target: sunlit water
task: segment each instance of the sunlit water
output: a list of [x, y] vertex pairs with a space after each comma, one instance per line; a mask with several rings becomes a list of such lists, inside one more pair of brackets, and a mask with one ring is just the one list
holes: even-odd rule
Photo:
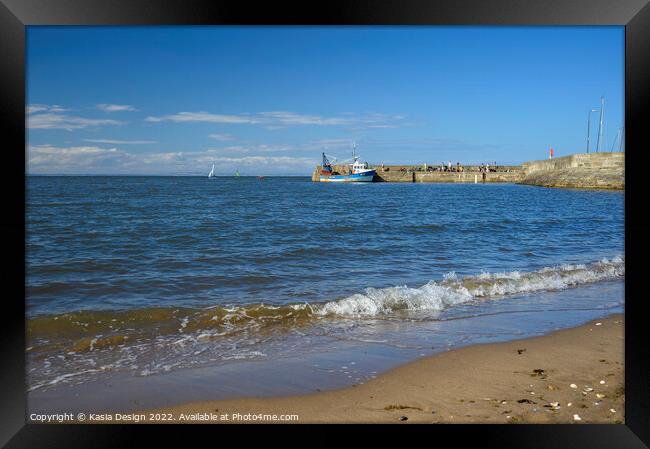
[[[379, 184], [335, 185], [313, 183], [307, 178], [288, 178], [110, 177], [28, 177], [27, 182], [27, 288], [29, 389], [34, 392], [116, 376], [157, 376], [184, 369], [223, 366], [244, 360], [288, 360], [300, 353], [316, 359], [338, 341], [405, 349], [406, 358], [464, 344], [517, 338], [581, 322], [623, 309], [624, 249], [624, 199], [623, 192], [587, 191], [490, 184]], [[373, 373], [369, 372], [345, 375], [355, 382]]]

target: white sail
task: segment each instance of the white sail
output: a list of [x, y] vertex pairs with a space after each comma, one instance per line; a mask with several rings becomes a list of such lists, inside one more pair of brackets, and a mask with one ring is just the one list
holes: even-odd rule
[[212, 168], [208, 176], [210, 178], [215, 176], [214, 173], [214, 165], [213, 163]]

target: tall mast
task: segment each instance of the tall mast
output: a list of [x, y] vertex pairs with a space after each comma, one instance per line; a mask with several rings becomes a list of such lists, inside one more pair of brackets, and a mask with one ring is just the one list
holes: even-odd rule
[[590, 133], [590, 120], [591, 112], [592, 110], [590, 109], [588, 113], [587, 134], [587, 153], [589, 153], [589, 149]]
[[619, 144], [619, 151], [622, 152], [624, 148], [624, 135], [625, 127], [621, 128], [621, 134]]
[[621, 133], [621, 129], [619, 128], [616, 135], [611, 147], [610, 152], [613, 152], [614, 150], [615, 145], [619, 138]]
[[596, 109], [590, 109], [588, 113], [587, 133], [587, 153], [591, 152], [590, 151], [590, 131], [591, 113], [594, 112], [598, 112], [598, 110]]
[[599, 127], [597, 145], [597, 152], [599, 152], [601, 147], [602, 136], [603, 130], [604, 105], [604, 97], [601, 96], [601, 101], [600, 116]]

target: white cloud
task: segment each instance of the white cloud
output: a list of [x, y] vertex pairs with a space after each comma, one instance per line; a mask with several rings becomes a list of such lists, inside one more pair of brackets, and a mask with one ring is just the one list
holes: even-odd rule
[[[308, 175], [318, 162], [316, 158], [280, 156], [246, 155], [224, 155], [219, 148], [195, 152], [174, 152], [158, 153], [143, 155], [140, 159], [142, 172], [182, 173], [201, 174], [210, 168], [211, 164], [215, 164], [217, 175], [231, 175], [237, 168], [243, 175], [270, 174], [285, 174]], [[246, 149], [237, 147], [245, 153]]]
[[[50, 145], [29, 146], [27, 153], [29, 174], [197, 174], [202, 175], [213, 164], [217, 165], [217, 174], [232, 174], [236, 168], [244, 174], [285, 174], [308, 175], [318, 162], [315, 158], [269, 155], [247, 155], [248, 148], [242, 147], [233, 147], [225, 149], [211, 149], [200, 151], [183, 151], [148, 153], [131, 153], [115, 147], [104, 148], [96, 146], [58, 147]], [[239, 149], [244, 155], [236, 154]]]
[[228, 134], [209, 134], [208, 137], [215, 140], [220, 141], [231, 141], [236, 139], [232, 136], [233, 135]]
[[220, 155], [229, 154], [236, 154], [249, 153], [253, 150], [250, 147], [237, 145], [232, 145], [234, 146], [230, 146], [218, 148], [211, 148], [205, 151], [214, 154], [222, 154]]
[[158, 117], [149, 116], [144, 120], [148, 122], [160, 122], [164, 121], [183, 122], [202, 122], [215, 123], [238, 124], [251, 124], [258, 123], [258, 121], [246, 115], [236, 115], [214, 114], [206, 112], [178, 112], [180, 113]]
[[228, 163], [232, 165], [241, 165], [256, 169], [259, 165], [269, 166], [279, 164], [285, 167], [305, 167], [312, 168], [316, 165], [317, 159], [313, 158], [284, 156], [256, 156], [232, 157], [222, 157], [212, 158], [208, 156], [206, 160], [210, 161], [211, 160], [222, 163]]
[[329, 118], [311, 115], [303, 115], [291, 112], [283, 111], [274, 111], [270, 112], [263, 112], [259, 115], [266, 118], [272, 123], [278, 123], [284, 125], [320, 125], [318, 126], [327, 125], [345, 125], [353, 123], [355, 119], [338, 117], [331, 117]]
[[152, 144], [157, 143], [157, 141], [145, 140], [122, 140], [100, 139], [84, 139], [84, 141], [94, 143], [115, 144], [119, 145], [120, 144]]
[[34, 104], [26, 107], [26, 111], [28, 115], [32, 113], [46, 111], [49, 107], [45, 105]]
[[401, 124], [405, 117], [401, 115], [390, 115], [373, 113], [363, 114], [346, 114], [342, 116], [327, 117], [323, 116], [302, 114], [286, 111], [270, 111], [253, 114], [242, 114], [238, 115], [226, 114], [216, 114], [203, 112], [180, 112], [175, 114], [160, 116], [149, 116], [144, 120], [148, 122], [155, 122], [170, 121], [180, 123], [200, 122], [226, 124], [258, 124], [269, 130], [280, 129], [289, 126], [353, 126], [357, 129], [365, 128], [396, 127]]
[[112, 112], [133, 111], [138, 110], [134, 107], [130, 105], [105, 104], [97, 104], [96, 107], [101, 110], [105, 112]]
[[248, 157], [236, 158], [219, 158], [218, 160], [225, 162], [234, 162], [248, 164], [255, 164], [259, 163], [266, 164], [275, 164], [279, 163], [303, 166], [303, 165], [308, 164], [311, 166], [316, 158], [282, 156], [246, 156]]
[[399, 127], [397, 125], [381, 124], [371, 125], [373, 124], [369, 124], [361, 127], [361, 128], [376, 129], [390, 129]]
[[62, 129], [70, 131], [88, 127], [95, 127], [103, 125], [118, 125], [123, 123], [115, 120], [86, 118], [75, 116], [71, 116], [63, 114], [46, 112], [47, 113], [30, 114], [27, 118], [27, 127], [30, 129]]
[[[64, 113], [70, 110], [57, 105], [32, 104], [26, 107], [27, 119], [26, 118], [27, 129], [62, 129], [70, 131], [90, 127], [97, 127], [105, 125], [119, 125], [125, 123], [117, 120], [81, 117]], [[102, 105], [107, 107], [132, 108], [131, 106], [113, 105]]]
[[233, 145], [215, 148], [209, 148], [207, 151], [213, 154], [223, 155], [240, 154], [258, 154], [275, 153], [293, 151], [300, 151], [300, 148], [292, 145], [280, 144], [274, 144], [270, 145], [264, 144], [255, 144], [251, 145]]
[[89, 127], [94, 127], [104, 125], [118, 125], [123, 123], [115, 120], [86, 118], [64, 114], [68, 110], [56, 105], [33, 104], [26, 107], [27, 117], [27, 127], [30, 129], [64, 129], [69, 131]]
[[28, 171], [32, 173], [71, 173], [84, 173], [109, 172], [114, 169], [126, 167], [136, 161], [134, 156], [116, 148], [101, 148], [94, 146], [62, 147], [55, 147], [51, 145], [30, 146], [27, 152], [28, 164]]
[[31, 114], [39, 112], [47, 112], [58, 113], [67, 111], [69, 109], [65, 109], [58, 105], [33, 104], [28, 106], [27, 106], [26, 110], [27, 114]]

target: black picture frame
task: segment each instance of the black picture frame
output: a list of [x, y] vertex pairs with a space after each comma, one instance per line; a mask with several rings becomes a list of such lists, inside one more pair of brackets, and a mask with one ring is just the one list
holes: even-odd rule
[[[406, 428], [424, 432], [434, 446], [449, 437], [456, 441], [472, 439], [482, 447], [494, 445], [503, 448], [641, 448], [650, 443], [650, 383], [648, 379], [650, 352], [644, 290], [644, 251], [650, 224], [644, 209], [644, 176], [650, 167], [647, 125], [645, 121], [650, 89], [650, 7], [647, 0], [549, 0], [543, 1], [521, 0], [388, 1], [384, 0], [305, 2], [301, 4], [260, 2], [253, 5], [242, 1], [176, 0], [0, 0], [0, 109], [2, 116], [4, 160], [9, 161], [0, 177], [4, 202], [0, 222], [5, 260], [3, 276], [5, 290], [2, 307], [4, 317], [0, 330], [0, 412], [0, 443], [8, 448], [29, 447], [115, 447], [134, 446], [147, 442], [152, 430], [169, 445], [186, 445], [188, 434], [203, 436], [207, 432], [215, 432], [213, 426], [103, 425], [48, 425], [26, 424], [25, 337], [24, 279], [25, 199], [25, 142], [25, 27], [31, 25], [197, 25], [205, 24], [278, 25], [546, 25], [625, 25], [625, 123], [626, 147], [631, 150], [626, 156], [625, 224], [626, 231], [625, 328], [625, 374], [626, 400], [624, 425], [516, 425], [393, 426], [373, 427], [373, 434], [383, 436], [388, 432], [404, 434]], [[267, 431], [283, 427], [313, 440], [317, 434], [320, 444], [336, 438], [332, 432], [307, 426], [264, 426]], [[235, 425], [235, 431], [246, 429]], [[217, 438], [215, 445], [225, 442]]]

